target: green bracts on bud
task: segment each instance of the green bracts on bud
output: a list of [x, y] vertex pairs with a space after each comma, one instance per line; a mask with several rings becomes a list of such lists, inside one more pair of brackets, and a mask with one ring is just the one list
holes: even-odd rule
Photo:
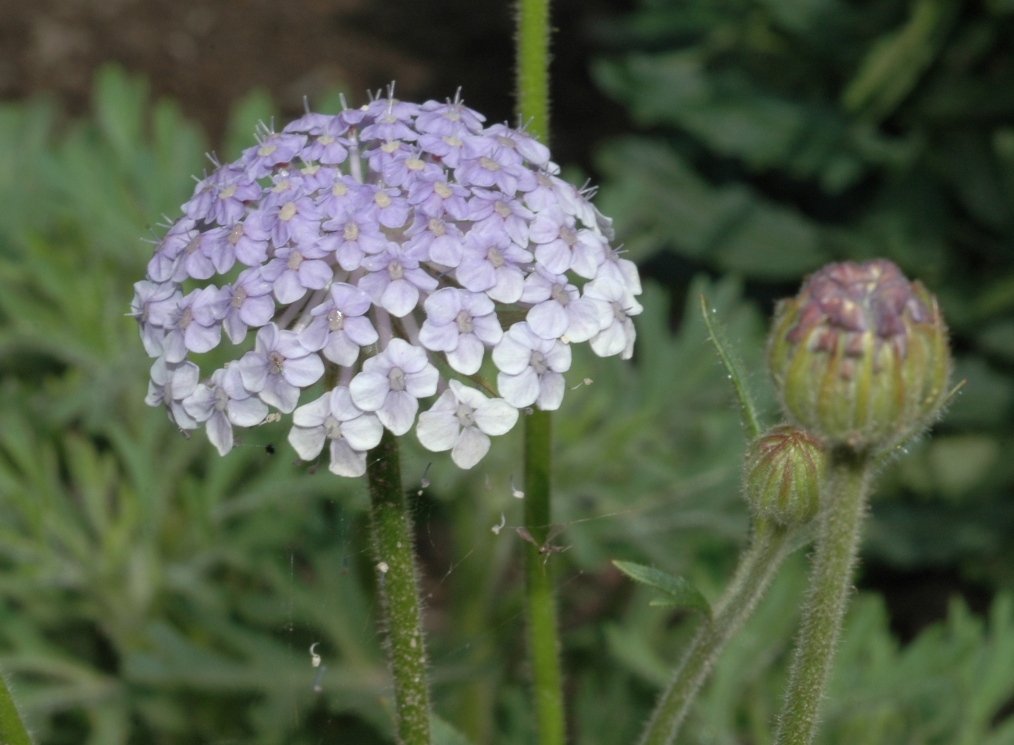
[[744, 490], [752, 511], [758, 520], [768, 520], [784, 527], [800, 526], [815, 518], [819, 507], [820, 488], [825, 467], [826, 456], [819, 442], [802, 429], [792, 426], [780, 425], [759, 436], [750, 445], [746, 457]]
[[779, 303], [768, 346], [769, 366], [787, 416], [831, 445], [845, 445], [855, 450], [883, 451], [895, 447], [932, 422], [945, 401], [951, 366], [946, 329], [935, 298], [918, 282], [909, 282], [894, 264], [883, 259], [857, 264], [850, 262], [828, 265], [807, 278], [798, 296]]

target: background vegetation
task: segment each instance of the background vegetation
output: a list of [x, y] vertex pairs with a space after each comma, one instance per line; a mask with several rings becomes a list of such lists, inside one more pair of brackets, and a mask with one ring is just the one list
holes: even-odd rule
[[[775, 420], [761, 353], [771, 300], [792, 292], [803, 275], [826, 261], [886, 256], [938, 292], [951, 328], [965, 390], [940, 426], [883, 475], [865, 545], [860, 595], [852, 608], [827, 710], [823, 743], [1014, 744], [1014, 518], [1011, 399], [1014, 394], [1014, 3], [946, 0], [643, 0], [636, 10], [589, 29], [600, 50], [591, 67], [600, 86], [628, 110], [638, 130], [601, 146], [595, 163], [603, 184], [599, 202], [648, 278], [634, 365], [581, 357], [575, 365], [565, 408], [557, 417], [556, 518], [567, 526], [557, 542], [573, 548], [556, 557], [574, 742], [598, 745], [631, 742], [696, 619], [659, 609], [608, 564], [612, 557], [644, 562], [691, 577], [712, 599], [719, 593], [746, 533], [746, 511], [738, 495], [742, 434], [730, 391], [695, 310], [702, 291], [724, 320]], [[372, 579], [363, 545], [364, 486], [296, 465], [283, 428], [264, 427], [222, 460], [199, 434], [188, 441], [143, 400], [147, 361], [125, 310], [148, 257], [140, 238], [162, 213], [174, 218], [204, 165], [205, 137], [169, 100], [150, 100], [144, 81], [109, 67], [96, 76], [90, 116], [70, 119], [45, 98], [0, 106], [0, 533], [0, 663], [42, 744], [389, 742], [386, 675], [373, 621]], [[415, 504], [438, 713], [471, 743], [530, 743], [518, 540], [509, 528], [495, 535], [490, 526], [519, 524], [521, 503], [511, 496], [510, 475], [520, 471], [520, 439], [512, 435], [469, 474], [409, 443], [405, 469]], [[755, 618], [724, 656], [685, 733], [686, 743], [768, 743], [805, 572], [805, 549], [791, 559]], [[273, 103], [257, 94], [234, 105], [224, 150], [233, 158]], [[318, 679], [307, 649], [315, 641], [327, 669]]]

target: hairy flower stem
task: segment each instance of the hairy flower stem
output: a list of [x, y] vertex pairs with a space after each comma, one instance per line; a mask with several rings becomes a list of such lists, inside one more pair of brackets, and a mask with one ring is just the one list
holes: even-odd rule
[[412, 524], [402, 487], [397, 438], [385, 429], [380, 444], [367, 454], [367, 470], [371, 500], [371, 525], [383, 625], [386, 629], [389, 659], [394, 681], [397, 740], [400, 745], [430, 745], [430, 712], [425, 652], [413, 551]]
[[[534, 545], [525, 543], [529, 643], [532, 663], [536, 718], [540, 745], [563, 745], [565, 738], [565, 723], [555, 601], [547, 557]], [[551, 521], [550, 490], [551, 462], [551, 414], [537, 409], [525, 419], [525, 497], [524, 523], [533, 539], [541, 545], [546, 539]]]
[[0, 742], [4, 745], [32, 745], [32, 741], [17, 711], [5, 679], [0, 675]]
[[860, 534], [875, 459], [841, 446], [832, 453], [822, 495], [823, 507], [814, 554], [810, 588], [803, 612], [800, 632], [791, 669], [788, 687], [775, 741], [777, 745], [809, 745], [815, 734], [820, 706], [831, 668], [851, 587]]
[[[541, 745], [563, 745], [565, 738], [565, 722], [555, 601], [551, 577], [545, 555], [535, 546], [526, 544], [526, 583], [529, 641], [532, 666], [538, 740]], [[517, 111], [528, 132], [545, 143], [548, 139], [549, 85], [549, 0], [519, 0], [517, 8]], [[551, 413], [536, 409], [525, 421], [525, 525], [533, 539], [541, 545], [546, 539], [551, 519], [550, 489], [551, 471]]]
[[527, 131], [545, 144], [548, 138], [549, 92], [549, 0], [519, 0], [517, 11], [517, 110]]
[[751, 543], [743, 553], [730, 584], [714, 608], [712, 618], [705, 621], [681, 661], [669, 686], [659, 701], [640, 741], [640, 745], [666, 745], [673, 742], [686, 715], [697, 693], [703, 684], [720, 652], [739, 630], [751, 614], [766, 590], [788, 552], [796, 530], [765, 521], [757, 521]]

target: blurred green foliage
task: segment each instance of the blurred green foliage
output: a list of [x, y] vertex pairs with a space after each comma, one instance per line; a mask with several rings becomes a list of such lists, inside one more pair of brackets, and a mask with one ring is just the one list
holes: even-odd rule
[[[654, 591], [630, 583], [609, 561], [633, 561], [687, 577], [714, 601], [746, 537], [747, 513], [738, 493], [744, 441], [735, 399], [697, 308], [703, 292], [737, 347], [769, 424], [774, 401], [763, 371], [764, 305], [757, 302], [829, 259], [886, 255], [938, 291], [953, 325], [966, 389], [939, 431], [885, 472], [867, 543], [867, 559], [905, 568], [955, 567], [997, 592], [987, 619], [974, 616], [955, 598], [948, 617], [903, 646], [893, 637], [883, 599], [867, 592], [853, 605], [829, 700], [822, 743], [1014, 744], [1014, 723], [1006, 716], [1014, 693], [1014, 562], [1004, 538], [1014, 523], [1007, 458], [1014, 351], [1014, 170], [1012, 10], [1008, 2], [965, 7], [943, 0], [854, 4], [829, 0], [646, 0], [640, 10], [602, 33], [615, 54], [596, 68], [601, 81], [650, 132], [611, 143], [600, 154], [608, 178], [601, 200], [634, 258], [652, 267], [660, 251], [678, 252], [700, 272], [676, 297], [648, 282], [634, 366], [576, 352], [571, 391], [555, 422], [555, 518], [567, 527], [556, 542], [573, 547], [548, 565], [557, 572], [574, 742], [607, 745], [632, 742], [698, 617], [648, 605]], [[174, 219], [203, 166], [204, 137], [168, 102], [150, 102], [144, 84], [110, 68], [97, 78], [92, 117], [70, 122], [46, 100], [0, 106], [0, 459], [0, 662], [40, 743], [139, 744], [390, 742], [388, 681], [374, 619], [372, 576], [364, 541], [364, 485], [296, 464], [282, 425], [258, 428], [227, 458], [219, 458], [200, 433], [188, 440], [142, 402], [148, 362], [126, 309], [149, 254], [140, 240], [163, 213]], [[522, 504], [511, 496], [510, 475], [521, 471], [519, 432], [502, 439], [473, 472], [462, 472], [405, 438], [404, 468], [417, 522], [440, 745], [532, 743], [517, 540], [512, 531], [491, 532], [503, 512], [508, 526], [519, 524]], [[724, 655], [686, 730], [687, 743], [768, 743], [806, 571], [801, 549], [786, 566], [758, 613]], [[274, 112], [270, 100], [256, 94], [238, 104], [224, 153], [238, 153], [253, 122]], [[308, 648], [316, 641], [323, 667], [312, 668]]]

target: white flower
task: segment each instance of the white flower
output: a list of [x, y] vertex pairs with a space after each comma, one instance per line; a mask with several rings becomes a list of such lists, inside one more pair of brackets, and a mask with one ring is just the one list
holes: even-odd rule
[[419, 441], [428, 449], [435, 452], [451, 450], [452, 461], [461, 468], [468, 469], [479, 463], [491, 446], [490, 437], [505, 434], [517, 423], [518, 410], [502, 399], [490, 399], [477, 390], [465, 386], [456, 380], [451, 380], [449, 389], [444, 392], [430, 410], [419, 415], [419, 422], [416, 430]]
[[377, 446], [382, 438], [383, 427], [375, 414], [362, 412], [353, 402], [348, 388], [340, 385], [314, 401], [296, 409], [293, 415], [293, 427], [288, 436], [289, 442], [303, 460], [312, 460], [320, 453], [326, 441], [330, 440], [330, 471], [340, 476], [355, 477], [363, 475], [366, 469], [366, 451]]
[[541, 267], [537, 267], [535, 272], [526, 279], [521, 301], [533, 304], [526, 317], [529, 327], [544, 339], [566, 338], [567, 342], [585, 342], [600, 331], [600, 313], [596, 306], [587, 300], [580, 298], [578, 289], [568, 282], [565, 275], [553, 275]]
[[197, 422], [206, 422], [208, 439], [224, 457], [234, 446], [233, 425], [245, 427], [255, 426], [263, 422], [269, 410], [267, 405], [243, 386], [237, 365], [227, 364], [225, 368], [215, 370], [209, 382], [199, 384], [191, 395], [182, 402], [183, 408]]
[[601, 277], [586, 284], [584, 288], [584, 298], [594, 303], [599, 310], [601, 331], [591, 339], [590, 344], [596, 354], [603, 357], [620, 354], [622, 359], [632, 358], [636, 331], [630, 316], [640, 314], [643, 309], [628, 288], [619, 282], [609, 277]]
[[444, 351], [451, 367], [462, 374], [469, 375], [476, 373], [481, 365], [486, 344], [492, 346], [502, 339], [503, 332], [495, 313], [494, 303], [486, 295], [453, 288], [443, 288], [434, 293], [426, 300], [424, 305], [427, 315], [419, 334], [419, 341], [427, 348], [434, 351]]
[[391, 340], [383, 352], [364, 361], [362, 371], [353, 378], [349, 387], [353, 402], [360, 408], [366, 411], [376, 412], [382, 424], [395, 435], [402, 435], [412, 427], [418, 408], [418, 398], [435, 394], [439, 375], [435, 367], [429, 363], [425, 350], [411, 345], [403, 340], [396, 338]]
[[199, 377], [199, 367], [192, 362], [167, 363], [164, 357], [158, 357], [151, 368], [148, 392], [144, 402], [153, 408], [165, 403], [169, 419], [181, 429], [196, 429], [197, 423], [187, 412], [181, 402], [193, 393], [197, 386]]
[[571, 364], [571, 351], [569, 346], [557, 340], [547, 340], [535, 333], [525, 321], [513, 325], [492, 352], [493, 361], [501, 371], [497, 379], [498, 390], [506, 401], [519, 408], [536, 404], [541, 410], [554, 410], [559, 408], [564, 395], [565, 383], [562, 373], [568, 370]]

